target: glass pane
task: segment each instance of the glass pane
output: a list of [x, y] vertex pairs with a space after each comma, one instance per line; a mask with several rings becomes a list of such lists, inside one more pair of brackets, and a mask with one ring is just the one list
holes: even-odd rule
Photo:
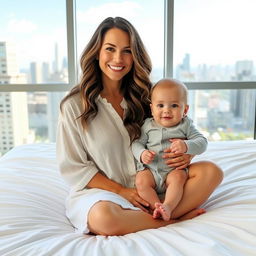
[[4, 92], [0, 93], [0, 118], [1, 122], [0, 127], [0, 156], [15, 146], [28, 143], [53, 142], [56, 140], [56, 128], [59, 110], [59, 104], [62, 98], [65, 96], [66, 92]]
[[78, 46], [78, 53], [79, 57], [98, 25], [106, 18], [110, 16], [113, 17], [120, 16], [125, 18], [131, 22], [135, 27], [140, 35], [147, 49], [152, 61], [153, 66], [152, 77], [153, 82], [163, 77], [164, 31], [164, 0], [159, 1], [153, 0], [139, 0], [141, 1], [132, 0], [128, 1], [112, 0], [92, 1], [88, 0], [77, 0], [77, 31], [78, 38], [77, 42]]
[[253, 139], [254, 135], [254, 131], [256, 94], [256, 90], [189, 90], [189, 102], [190, 106], [189, 115], [194, 121], [196, 125], [208, 138], [208, 139], [213, 141], [220, 140], [230, 140]]
[[255, 13], [256, 7], [256, 1], [252, 0], [236, 0], [232, 1], [228, 0], [181, 0], [175, 1], [174, 26], [174, 74], [176, 78], [186, 81], [256, 81], [255, 69], [256, 53], [255, 49], [256, 41], [256, 35], [255, 31], [256, 17]]
[[8, 1], [1, 1], [0, 29], [0, 84], [19, 83], [23, 84], [28, 83], [68, 83], [67, 62], [67, 48], [66, 17], [66, 0], [57, 0], [53, 1], [49, 0], [41, 1], [28, 0], [24, 1], [14, 0]]

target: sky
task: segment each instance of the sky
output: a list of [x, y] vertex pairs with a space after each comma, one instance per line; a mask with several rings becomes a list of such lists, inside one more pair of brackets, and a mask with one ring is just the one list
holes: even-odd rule
[[[256, 35], [255, 31], [256, 19], [256, 0], [175, 0], [174, 53], [174, 63], [180, 63], [185, 53], [189, 53], [192, 65], [205, 64], [234, 64], [236, 60], [252, 59], [256, 64]], [[20, 66], [28, 68], [31, 61], [52, 61], [54, 54], [54, 43], [58, 42], [60, 54], [66, 56], [66, 33], [65, 0], [46, 0], [42, 1], [26, 0], [0, 0], [0, 41], [13, 41], [16, 45]], [[164, 1], [156, 0], [107, 0], [92, 1], [88, 0], [77, 0], [78, 56], [99, 23], [108, 16], [122, 16], [128, 19], [138, 30], [149, 52], [155, 67], [161, 67], [163, 58], [163, 15]]]

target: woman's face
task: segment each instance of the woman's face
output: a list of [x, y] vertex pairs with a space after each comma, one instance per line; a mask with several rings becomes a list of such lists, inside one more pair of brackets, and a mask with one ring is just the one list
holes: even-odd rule
[[124, 76], [131, 70], [133, 63], [133, 57], [131, 51], [129, 34], [117, 28], [112, 28], [105, 33], [102, 44], [99, 54], [99, 65], [102, 72], [103, 78], [103, 82], [112, 81], [121, 81]]

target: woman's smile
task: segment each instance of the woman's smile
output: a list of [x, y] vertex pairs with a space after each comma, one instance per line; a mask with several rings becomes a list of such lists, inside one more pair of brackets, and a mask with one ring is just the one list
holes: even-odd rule
[[118, 66], [112, 65], [108, 65], [111, 70], [116, 71], [121, 71], [126, 67], [124, 66]]

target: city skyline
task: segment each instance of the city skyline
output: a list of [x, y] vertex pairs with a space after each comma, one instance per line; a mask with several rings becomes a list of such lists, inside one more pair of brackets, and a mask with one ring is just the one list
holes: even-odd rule
[[[240, 1], [234, 0], [234, 7], [228, 15], [229, 19], [234, 21], [234, 16], [238, 11], [239, 3], [249, 3], [244, 12], [248, 14], [245, 18], [235, 22], [227, 22], [223, 28], [229, 37], [215, 38], [216, 47], [212, 45], [213, 36], [222, 35], [223, 16], [228, 8], [227, 1], [212, 1], [211, 12], [209, 17], [200, 14], [204, 8], [205, 13], [209, 12], [209, 1], [193, 0], [182, 0], [175, 1], [174, 52], [174, 76], [178, 79], [185, 81], [256, 81], [255, 70], [256, 58], [254, 48], [256, 44], [256, 37], [249, 28], [255, 23], [250, 10], [254, 5], [251, 0]], [[16, 83], [64, 83], [68, 82], [67, 61], [65, 1], [56, 0], [50, 5], [47, 1], [39, 3], [28, 0], [28, 7], [20, 2], [15, 5], [11, 5], [4, 2], [2, 6], [4, 11], [0, 19], [1, 30], [0, 35], [0, 83], [5, 84]], [[163, 76], [164, 44], [163, 13], [163, 1], [111, 1], [103, 0], [99, 2], [77, 0], [77, 23], [78, 35], [77, 39], [78, 59], [83, 48], [100, 21], [107, 16], [116, 16], [120, 14], [132, 22], [138, 30], [151, 56], [153, 65], [152, 82], [156, 81]], [[15, 146], [22, 143], [55, 141], [59, 103], [66, 92], [1, 92], [0, 112], [1, 122], [0, 133], [1, 141], [0, 145], [1, 149]], [[189, 115], [193, 117], [195, 122], [210, 140], [220, 140], [229, 136], [233, 138], [252, 138], [253, 118], [249, 115], [255, 111], [256, 90], [192, 90], [189, 95], [190, 107]], [[6, 44], [9, 45], [9, 40], [16, 42], [16, 47], [10, 47], [12, 54], [7, 54]], [[217, 15], [218, 7], [221, 3], [224, 9]], [[21, 135], [18, 124], [22, 124], [24, 128]], [[23, 112], [19, 111], [19, 105], [23, 106]], [[233, 52], [232, 58], [227, 57]], [[5, 133], [10, 133], [8, 139]], [[147, 12], [142, 12], [147, 7]], [[216, 19], [212, 19], [215, 13]], [[46, 13], [49, 18], [45, 19]], [[244, 17], [243, 12], [240, 17]], [[212, 31], [212, 35], [207, 34]]]
[[[0, 151], [3, 153], [9, 150], [13, 147], [24, 143], [45, 142], [54, 142], [56, 137], [56, 126], [58, 118], [59, 106], [60, 101], [64, 96], [66, 92], [2, 92], [0, 99], [0, 117], [1, 121], [0, 132]], [[245, 136], [249, 136], [251, 127], [253, 127], [253, 120], [248, 113], [253, 113], [255, 106], [252, 104], [245, 104], [247, 101], [255, 103], [256, 91], [244, 90], [217, 90], [195, 91], [193, 90], [189, 92], [189, 99], [190, 109], [189, 114], [194, 120], [197, 125], [210, 140], [217, 140], [221, 139], [222, 133], [229, 134], [232, 130], [232, 134], [241, 133]], [[10, 47], [7, 42], [0, 42], [0, 65], [2, 69], [0, 71], [0, 83], [10, 83], [14, 82], [18, 83], [23, 79], [29, 78], [29, 76], [22, 76], [19, 72], [14, 56], [15, 56], [14, 48]], [[46, 81], [67, 82], [67, 77], [65, 65], [59, 69], [57, 64], [58, 60], [58, 48], [55, 44], [54, 64], [52, 69], [45, 78]], [[235, 68], [233, 78], [242, 81], [246, 79], [250, 79], [253, 74], [253, 68], [252, 61], [238, 61]], [[182, 62], [179, 67], [180, 71], [177, 78], [181, 80], [185, 80], [189, 77], [193, 76], [190, 63], [190, 55], [186, 54]], [[34, 61], [30, 66], [30, 76], [34, 78], [34, 84], [43, 81], [43, 76], [44, 68]], [[205, 76], [207, 77], [209, 69], [205, 68]], [[19, 111], [22, 106], [23, 110]]]
[[[251, 81], [256, 80], [256, 68], [254, 64], [253, 60], [238, 60], [234, 63], [229, 65], [214, 65], [200, 64], [196, 66], [191, 66], [191, 59], [194, 57], [187, 53], [186, 53], [180, 63], [175, 66], [173, 72], [175, 78], [180, 79], [186, 82], [201, 81]], [[66, 83], [68, 82], [68, 70], [67, 72], [68, 65], [66, 56], [60, 56], [58, 44], [55, 42], [52, 47], [53, 49], [51, 58], [50, 62], [42, 61], [44, 62], [37, 62], [32, 60], [27, 68], [20, 68], [18, 66], [19, 73], [27, 76], [26, 82], [23, 78], [22, 83], [30, 83], [34, 84], [45, 83], [55, 83], [60, 81], [55, 79], [53, 74], [61, 71], [65, 77], [62, 81]], [[243, 76], [243, 80], [240, 79], [235, 75], [238, 63], [248, 63], [245, 65], [250, 65], [250, 74], [246, 76]], [[153, 81], [157, 80], [161, 78], [163, 73], [163, 67], [151, 71], [152, 72], [151, 77]], [[12, 43], [13, 52], [15, 48]], [[179, 73], [183, 71], [183, 75]], [[57, 77], [59, 79], [58, 74]]]
[[[252, 11], [256, 9], [256, 1], [248, 0], [232, 0], [232, 8], [230, 8], [230, 1], [181, 0], [175, 2], [174, 29], [174, 66], [178, 65], [186, 53], [191, 54], [191, 65], [194, 67], [200, 65], [232, 65], [238, 60], [252, 60], [256, 63], [256, 53], [253, 48], [256, 43], [256, 36], [253, 32], [256, 18]], [[27, 69], [30, 62], [50, 62], [53, 51], [52, 45], [57, 41], [61, 56], [67, 56], [66, 33], [65, 0], [50, 2], [47, 0], [40, 3], [29, 0], [27, 6], [16, 0], [12, 0], [12, 5], [8, 2], [2, 1], [1, 5], [3, 12], [0, 18], [0, 41], [12, 41], [19, 42], [17, 46], [18, 60], [22, 69]], [[101, 20], [107, 16], [123, 16], [130, 20], [138, 30], [152, 58], [153, 66], [157, 69], [163, 65], [163, 41], [164, 25], [163, 14], [164, 2], [158, 1], [106, 1], [94, 2], [77, 0], [77, 32], [78, 38], [77, 45], [79, 57], [86, 43]], [[145, 8], [148, 12], [142, 12]]]

